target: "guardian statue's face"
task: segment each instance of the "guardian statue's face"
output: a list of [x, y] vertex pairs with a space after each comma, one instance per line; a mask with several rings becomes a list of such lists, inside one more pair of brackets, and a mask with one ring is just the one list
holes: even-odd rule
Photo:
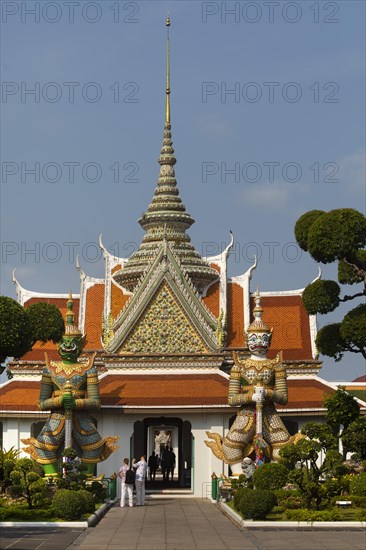
[[79, 337], [72, 336], [68, 336], [64, 335], [59, 347], [58, 351], [61, 358], [65, 361], [72, 362], [76, 362], [82, 350], [83, 344], [83, 339]]
[[265, 356], [270, 346], [271, 338], [271, 333], [265, 332], [252, 332], [248, 334], [247, 341], [248, 347], [252, 355], [255, 355], [261, 357]]

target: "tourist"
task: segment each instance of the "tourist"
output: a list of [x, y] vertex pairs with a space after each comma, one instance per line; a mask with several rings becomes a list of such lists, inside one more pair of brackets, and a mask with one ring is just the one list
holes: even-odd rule
[[176, 462], [176, 456], [174, 452], [172, 447], [170, 447], [170, 459], [168, 473], [167, 477], [169, 481], [169, 473], [171, 473], [171, 479], [173, 482], [174, 477], [174, 473]]
[[161, 466], [163, 477], [163, 481], [165, 481], [169, 479], [170, 464], [171, 458], [170, 454], [169, 447], [167, 446], [162, 453]]
[[133, 505], [133, 483], [128, 483], [131, 479], [126, 479], [126, 475], [129, 470], [129, 459], [124, 457], [124, 462], [119, 470], [117, 475], [121, 480], [121, 493], [120, 506], [124, 508], [127, 497], [128, 497], [129, 505], [131, 508]]
[[153, 451], [148, 461], [149, 473], [150, 481], [155, 481], [156, 472], [158, 465], [158, 461], [154, 451]]
[[135, 482], [136, 490], [136, 496], [137, 506], [143, 506], [145, 503], [145, 483], [147, 472], [148, 467], [144, 456], [143, 454], [138, 462], [133, 461], [132, 466], [136, 471], [136, 478]]

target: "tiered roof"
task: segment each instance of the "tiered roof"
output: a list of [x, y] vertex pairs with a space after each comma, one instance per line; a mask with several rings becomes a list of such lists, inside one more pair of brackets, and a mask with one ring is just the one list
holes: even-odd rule
[[[228, 371], [232, 363], [232, 350], [246, 350], [244, 332], [252, 320], [253, 302], [249, 284], [257, 262], [240, 276], [229, 278], [227, 274], [227, 261], [234, 241], [233, 234], [227, 248], [216, 257], [202, 258], [192, 245], [186, 231], [194, 222], [180, 198], [174, 171], [175, 160], [171, 137], [169, 49], [168, 40], [167, 67], [166, 116], [163, 145], [159, 159], [160, 173], [154, 196], [146, 212], [139, 221], [146, 233], [138, 250], [130, 259], [116, 257], [109, 253], [100, 239], [100, 246], [103, 252], [105, 271], [103, 278], [94, 278], [85, 274], [77, 261], [80, 278], [80, 295], [74, 297], [74, 306], [80, 330], [86, 337], [85, 353], [97, 352], [96, 364], [101, 375], [102, 402], [104, 407], [175, 406], [227, 406]], [[316, 325], [314, 317], [308, 315], [303, 307], [300, 290], [280, 292], [261, 292], [265, 322], [274, 328], [270, 357], [282, 350], [289, 374], [316, 374], [320, 367], [315, 348]], [[44, 365], [44, 351], [56, 358], [58, 349], [51, 343], [36, 343], [32, 351], [10, 366], [14, 379], [1, 389], [5, 407], [14, 411], [21, 403], [29, 410], [36, 410], [40, 375]], [[299, 384], [290, 383], [290, 407], [308, 403], [319, 404], [322, 387], [298, 380]], [[35, 301], [46, 301], [59, 306], [63, 314], [66, 310], [67, 294], [43, 294], [25, 290], [13, 275], [19, 302], [27, 307]]]

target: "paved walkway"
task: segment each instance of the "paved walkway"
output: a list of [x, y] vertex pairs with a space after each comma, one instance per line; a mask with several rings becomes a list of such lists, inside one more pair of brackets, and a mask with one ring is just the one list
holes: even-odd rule
[[17, 528], [10, 528], [6, 527], [1, 529], [0, 536], [0, 550], [65, 550], [83, 533], [84, 529], [62, 528], [31, 528], [27, 527]]
[[0, 534], [0, 550], [188, 550], [366, 550], [366, 532], [361, 529], [354, 530], [310, 529], [295, 528], [281, 529], [266, 528], [240, 530], [210, 502], [197, 499], [148, 499], [146, 507], [120, 509], [118, 505], [112, 508], [95, 528], [89, 528], [82, 532], [78, 529], [58, 528], [49, 529], [25, 528], [14, 529], [4, 528]]
[[197, 499], [159, 499], [148, 500], [145, 507], [127, 508], [113, 507], [95, 528], [89, 528], [70, 546], [69, 550], [250, 550], [366, 550], [366, 534], [364, 530], [311, 530], [297, 529], [279, 530], [271, 529], [249, 530], [240, 530], [210, 502]]

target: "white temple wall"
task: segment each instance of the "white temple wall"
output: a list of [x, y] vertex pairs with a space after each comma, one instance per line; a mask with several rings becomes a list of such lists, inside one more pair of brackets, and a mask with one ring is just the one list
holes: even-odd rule
[[[105, 474], [106, 477], [110, 477], [113, 473], [117, 473], [122, 464], [125, 457], [130, 457], [130, 440], [133, 433], [135, 420], [142, 419], [137, 415], [131, 415], [117, 409], [112, 412], [101, 411], [94, 415], [97, 421], [99, 434], [103, 437], [112, 436], [119, 436], [119, 440], [116, 443], [120, 448], [110, 455], [108, 459], [97, 465], [97, 475]], [[117, 479], [117, 496], [120, 496], [120, 483]]]
[[17, 418], [6, 418], [2, 419], [3, 427], [3, 448], [7, 451], [12, 447], [21, 451], [20, 456], [23, 457], [30, 457], [21, 450], [24, 445], [21, 441], [21, 439], [30, 437], [31, 424], [35, 419], [30, 419], [19, 417]]
[[[185, 413], [183, 409], [172, 411], [164, 410], [164, 417], [178, 417], [185, 421], [189, 421], [191, 425], [191, 432], [194, 438], [194, 459], [192, 475], [192, 486], [193, 496], [197, 498], [209, 498], [211, 494], [211, 476], [214, 471], [217, 476], [223, 474], [228, 475], [228, 466], [214, 456], [210, 448], [204, 444], [207, 439], [206, 430], [224, 436], [229, 432], [229, 420], [233, 413], [224, 411], [220, 412], [211, 412], [204, 408], [199, 412], [189, 412]], [[161, 417], [161, 413], [152, 412], [152, 414], [135, 414], [126, 412], [120, 409], [113, 411], [97, 411], [93, 415], [97, 422], [98, 430], [102, 437], [113, 436], [120, 436], [117, 444], [121, 447], [116, 451], [105, 461], [97, 465], [97, 475], [104, 474], [108, 477], [117, 472], [123, 461], [123, 457], [130, 457], [131, 451], [131, 438], [134, 432], [135, 421], [142, 421], [146, 418]], [[20, 449], [24, 446], [20, 439], [30, 437], [32, 423], [47, 419], [43, 417], [33, 417], [28, 418], [21, 415], [16, 417], [2, 419], [3, 429], [3, 447], [6, 451], [12, 447]], [[306, 416], [292, 416], [287, 418], [297, 422], [299, 431], [306, 422], [324, 422], [326, 417], [310, 414]], [[173, 429], [173, 445], [174, 451], [178, 457], [178, 428], [175, 433]], [[325, 457], [319, 456], [319, 464], [323, 461]], [[117, 495], [120, 496], [120, 484], [119, 481]], [[151, 447], [148, 443], [148, 452], [152, 451]], [[20, 456], [28, 456], [23, 451]], [[178, 474], [178, 465], [177, 463], [176, 475]]]
[[222, 462], [214, 456], [210, 448], [206, 446], [205, 441], [207, 437], [206, 431], [210, 431], [221, 435], [225, 435], [225, 429], [228, 423], [229, 414], [225, 413], [208, 413], [206, 411], [200, 414], [193, 414], [183, 418], [190, 421], [192, 425], [192, 434], [194, 437], [194, 459], [193, 488], [195, 498], [210, 498], [211, 494], [211, 476], [214, 471], [218, 475], [224, 473], [224, 466]]

